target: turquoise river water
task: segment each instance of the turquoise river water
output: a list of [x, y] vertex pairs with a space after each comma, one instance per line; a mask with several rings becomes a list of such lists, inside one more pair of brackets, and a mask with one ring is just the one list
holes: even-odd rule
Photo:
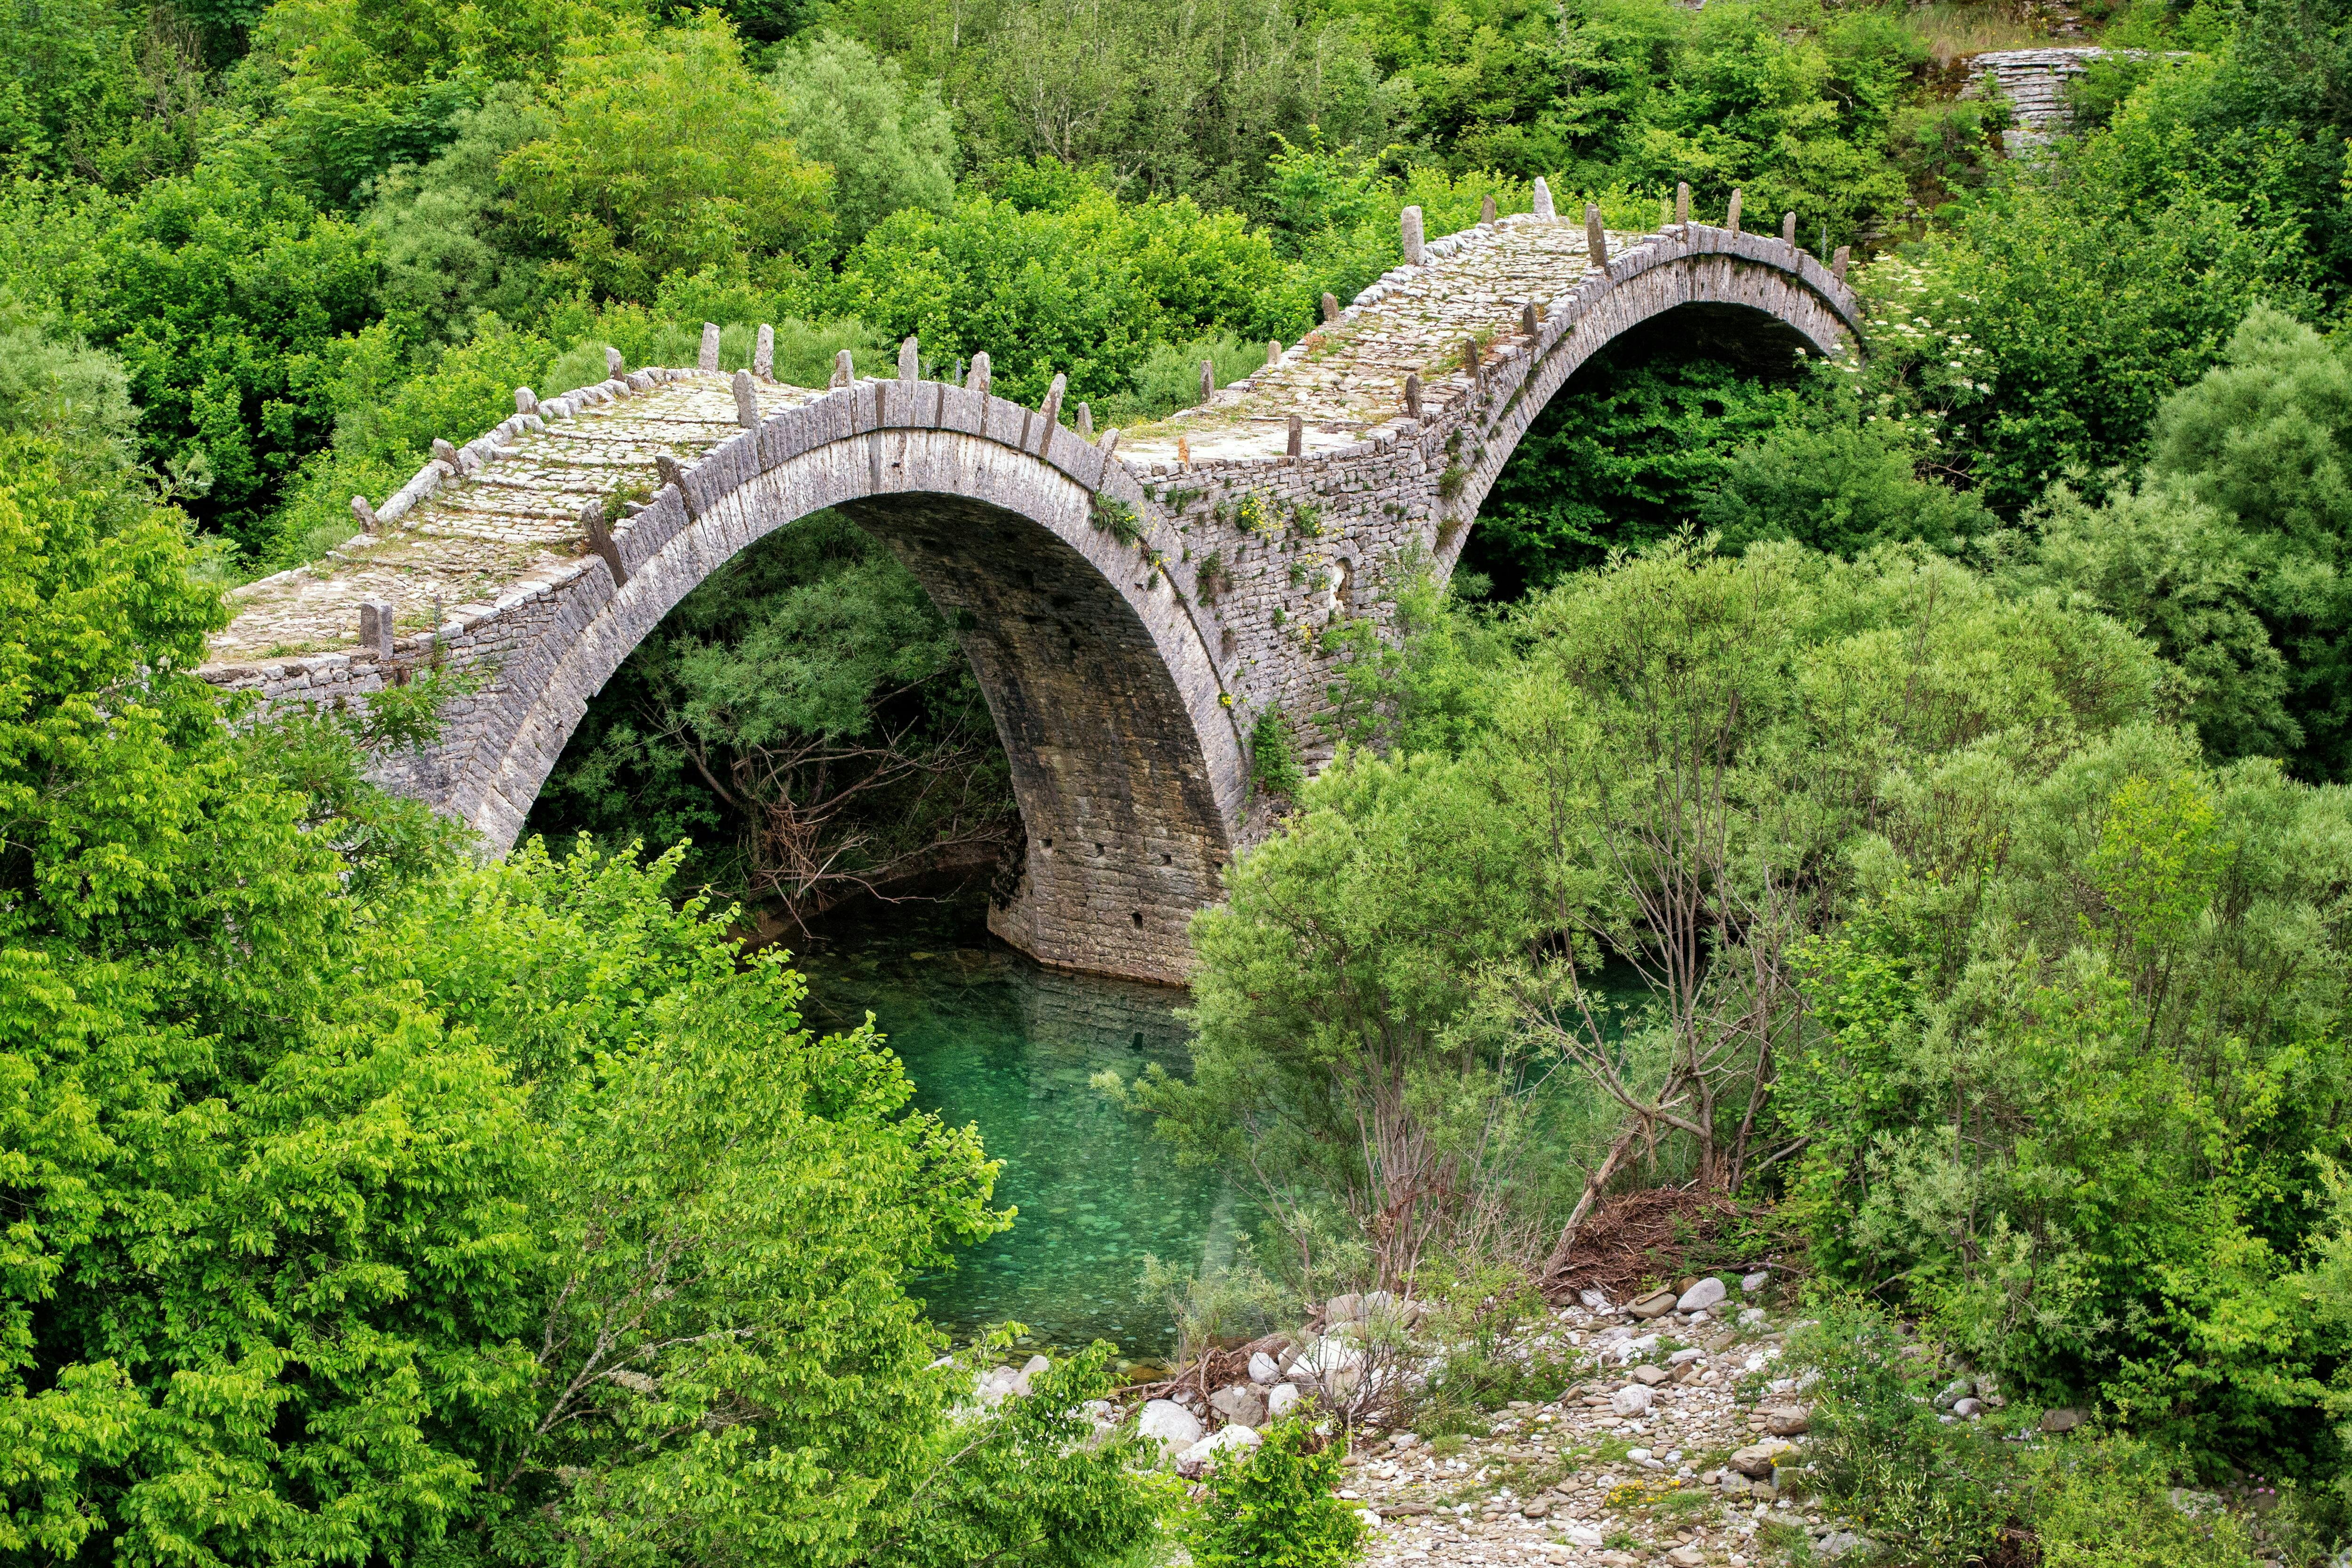
[[1166, 1354], [1173, 1333], [1168, 1309], [1139, 1285], [1146, 1255], [1192, 1269], [1227, 1252], [1252, 1210], [1225, 1176], [1178, 1168], [1172, 1150], [1088, 1084], [1105, 1068], [1131, 1079], [1151, 1062], [1182, 1073], [1189, 1066], [1181, 991], [1048, 972], [988, 936], [977, 908], [908, 902], [869, 918], [832, 922], [791, 947], [811, 984], [809, 1024], [827, 1030], [855, 1026], [869, 1009], [916, 1083], [918, 1104], [953, 1123], [977, 1122], [990, 1155], [1003, 1162], [994, 1202], [1019, 1209], [1014, 1228], [961, 1254], [956, 1269], [912, 1282], [935, 1319], [961, 1340], [983, 1323], [1020, 1321], [1038, 1345], [1070, 1346], [1107, 1338], [1131, 1359]]

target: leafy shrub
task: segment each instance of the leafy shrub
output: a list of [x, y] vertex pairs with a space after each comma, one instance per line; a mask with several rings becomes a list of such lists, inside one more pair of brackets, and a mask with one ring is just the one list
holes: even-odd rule
[[1264, 1441], [1244, 1462], [1222, 1464], [1208, 1480], [1208, 1495], [1186, 1524], [1185, 1539], [1197, 1568], [1337, 1568], [1358, 1560], [1367, 1531], [1354, 1510], [1334, 1494], [1341, 1478], [1340, 1447], [1324, 1443], [1301, 1419], [1292, 1418], [1263, 1429]]
[[1304, 785], [1304, 774], [1288, 725], [1280, 708], [1270, 708], [1261, 712], [1253, 724], [1250, 743], [1253, 778], [1266, 794], [1284, 798], [1295, 796]]

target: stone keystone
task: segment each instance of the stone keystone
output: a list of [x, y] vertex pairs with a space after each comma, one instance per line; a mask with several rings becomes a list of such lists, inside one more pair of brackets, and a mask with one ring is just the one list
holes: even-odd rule
[[1482, 226], [1491, 226], [1496, 221], [1496, 205], [1494, 196], [1490, 194], [1482, 197], [1480, 221]]
[[1675, 201], [1675, 222], [1677, 226], [1686, 226], [1689, 222], [1691, 187], [1687, 182], [1680, 182], [1677, 186]]
[[1215, 389], [1214, 377], [1214, 364], [1212, 359], [1204, 358], [1202, 363], [1200, 382], [1201, 391], [1201, 402], [1206, 405]]
[[1784, 244], [1794, 249], [1797, 243], [1796, 216], [1794, 211], [1784, 212], [1781, 227], [1781, 237]]
[[989, 392], [991, 376], [990, 357], [984, 350], [973, 353], [966, 381], [967, 389], [985, 395]]
[[378, 519], [373, 510], [363, 495], [354, 495], [351, 501], [351, 509], [363, 533], [372, 534], [377, 531]]
[[390, 660], [394, 652], [394, 606], [389, 602], [371, 601], [360, 605], [360, 644], [362, 648], [374, 654], [380, 660]]
[[718, 324], [706, 321], [703, 326], [697, 368], [704, 372], [716, 372], [719, 368], [719, 341], [720, 330]]
[[1741, 216], [1742, 192], [1735, 187], [1729, 197], [1726, 223], [1727, 229], [1735, 234], [1741, 233]]
[[829, 386], [835, 388], [848, 387], [854, 384], [856, 377], [853, 355], [851, 350], [844, 349], [837, 352], [833, 371], [829, 382]]
[[1541, 220], [1552, 220], [1556, 218], [1556, 210], [1552, 195], [1546, 180], [1539, 174], [1533, 183], [1533, 216]]
[[1850, 247], [1841, 245], [1834, 252], [1832, 266], [1832, 272], [1834, 279], [1841, 282], [1844, 281], [1850, 259]]
[[1303, 438], [1304, 422], [1300, 416], [1294, 413], [1289, 416], [1287, 421], [1287, 456], [1295, 460], [1301, 457], [1303, 450]]
[[898, 351], [898, 379], [903, 383], [912, 384], [919, 380], [919, 356], [918, 336], [910, 334], [902, 342]]
[[752, 374], [746, 370], [737, 370], [732, 378], [732, 387], [739, 425], [747, 429], [756, 428], [760, 420], [760, 412]]
[[611, 573], [616, 588], [625, 584], [629, 577], [621, 558], [617, 544], [605, 520], [604, 498], [592, 497], [583, 503], [580, 520], [589, 549], [604, 560]]
[[625, 360], [617, 348], [607, 345], [605, 352], [605, 363], [609, 379], [618, 380], [625, 371]]
[[1597, 205], [1588, 203], [1585, 214], [1586, 235], [1591, 263], [1595, 268], [1605, 268], [1609, 262], [1608, 247], [1606, 231]]
[[1340, 309], [1339, 302], [1332, 293], [1325, 292], [1321, 300], [1322, 321], [1327, 324], [1334, 321], [1338, 319]]
[[536, 414], [539, 410], [539, 402], [533, 390], [528, 386], [519, 386], [514, 393], [516, 414], [522, 415]]
[[762, 380], [773, 380], [774, 330], [772, 324], [762, 322], [757, 330], [751, 373]]
[[1402, 210], [1400, 216], [1402, 258], [1407, 265], [1423, 266], [1425, 261], [1422, 209], [1417, 205], [1409, 205]]

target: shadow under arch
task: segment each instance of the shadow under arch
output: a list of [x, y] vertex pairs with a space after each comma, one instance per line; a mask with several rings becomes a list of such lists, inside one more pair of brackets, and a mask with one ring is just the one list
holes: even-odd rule
[[1585, 358], [1538, 411], [1495, 476], [1458, 559], [1456, 570], [1486, 580], [1493, 603], [1512, 603], [1575, 572], [1598, 565], [1613, 548], [1641, 548], [1690, 521], [1732, 447], [1760, 438], [1806, 405], [1810, 390], [1804, 361], [1819, 357], [1813, 345], [1780, 318], [1759, 310], [1700, 301], [1676, 306], [1633, 324]]
[[679, 600], [749, 544], [823, 509], [845, 515], [903, 562], [957, 633], [1006, 750], [1025, 839], [1013, 890], [992, 904], [990, 927], [1014, 946], [1060, 966], [1169, 984], [1184, 980], [1191, 912], [1215, 898], [1246, 801], [1246, 767], [1233, 723], [1219, 703], [1214, 666], [1186, 606], [1110, 534], [1093, 526], [1093, 490], [1025, 447], [959, 430], [877, 424], [762, 463], [751, 434], [717, 448], [665, 489], [633, 524], [636, 560], [623, 559], [625, 580], [572, 630], [539, 641], [551, 650], [540, 668], [509, 672], [527, 699], [513, 721], [485, 736], [481, 790], [457, 805], [496, 842], [510, 843], [593, 696]]
[[1776, 256], [1772, 266], [1751, 265], [1778, 247], [1778, 242], [1740, 235], [1717, 235], [1730, 248], [1696, 253], [1669, 247], [1642, 254], [1638, 268], [1619, 278], [1613, 270], [1604, 309], [1586, 310], [1546, 349], [1500, 410], [1482, 426], [1459, 492], [1440, 531], [1433, 561], [1441, 576], [1451, 576], [1489, 494], [1535, 421], [1588, 363], [1634, 334], [1688, 332], [1699, 342], [1735, 346], [1740, 355], [1837, 358], [1860, 352], [1859, 324], [1850, 302], [1818, 263], [1797, 253], [1792, 266]]

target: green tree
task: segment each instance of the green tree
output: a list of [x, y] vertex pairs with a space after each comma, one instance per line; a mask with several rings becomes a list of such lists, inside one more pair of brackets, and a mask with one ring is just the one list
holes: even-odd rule
[[522, 212], [570, 255], [562, 269], [604, 297], [646, 300], [666, 274], [707, 268], [787, 277], [799, 261], [820, 254], [831, 227], [832, 177], [795, 150], [782, 107], [750, 70], [732, 29], [714, 12], [689, 23], [659, 30], [634, 23], [582, 43], [568, 55], [552, 89], [549, 132], [515, 150], [500, 166]]
[[955, 145], [949, 112], [930, 84], [910, 83], [898, 60], [878, 58], [856, 39], [825, 32], [798, 42], [776, 55], [770, 79], [784, 106], [784, 122], [802, 155], [833, 169], [835, 236], [841, 247], [852, 247], [888, 215], [910, 207], [944, 215], [953, 207]]

